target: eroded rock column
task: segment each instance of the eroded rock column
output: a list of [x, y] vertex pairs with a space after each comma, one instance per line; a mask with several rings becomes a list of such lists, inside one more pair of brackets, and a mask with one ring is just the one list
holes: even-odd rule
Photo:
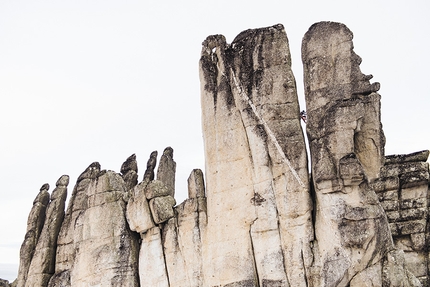
[[27, 281], [27, 277], [30, 266], [40, 234], [42, 230], [46, 215], [46, 209], [49, 202], [50, 196], [48, 192], [49, 188], [49, 184], [44, 184], [40, 189], [39, 193], [36, 197], [33, 203], [33, 206], [28, 217], [27, 225], [27, 229], [24, 241], [21, 246], [20, 253], [20, 261], [17, 280], [16, 281], [16, 286], [21, 287], [25, 286], [25, 282]]
[[35, 252], [30, 265], [27, 280], [24, 286], [47, 286], [51, 277], [55, 272], [55, 267], [57, 243], [57, 239], [65, 213], [65, 202], [67, 195], [67, 188], [69, 181], [69, 176], [64, 175], [58, 179], [56, 186], [51, 195], [50, 202], [46, 210], [46, 217], [43, 228], [36, 246]]
[[[329, 22], [321, 22], [313, 25], [304, 36], [302, 46], [302, 53], [308, 121], [307, 128], [311, 157], [316, 209], [315, 231], [316, 239], [314, 251], [316, 260], [311, 273], [313, 284], [317, 286], [382, 286], [382, 272], [389, 253], [391, 262], [398, 260], [402, 255], [395, 252], [386, 216], [373, 189], [369, 184], [378, 178], [380, 169], [384, 162], [384, 148], [385, 140], [380, 121], [380, 95], [376, 93], [380, 84], [368, 82], [373, 77], [362, 74], [359, 67], [362, 59], [353, 52], [352, 33], [344, 24]], [[383, 283], [393, 286], [410, 286], [414, 284], [403, 273], [386, 271], [385, 277], [396, 276], [397, 283]], [[395, 285], [400, 281], [404, 285]], [[398, 268], [404, 270], [400, 263]]]
[[220, 35], [210, 36], [204, 41], [200, 62], [201, 91], [206, 167], [206, 183], [208, 222], [203, 243], [204, 286], [266, 286], [306, 286], [306, 272], [313, 260], [310, 250], [310, 242], [313, 238], [311, 215], [312, 206], [309, 193], [306, 149], [300, 124], [299, 109], [287, 38], [282, 24], [271, 27], [245, 31], [238, 35], [231, 45], [227, 44], [224, 37]]

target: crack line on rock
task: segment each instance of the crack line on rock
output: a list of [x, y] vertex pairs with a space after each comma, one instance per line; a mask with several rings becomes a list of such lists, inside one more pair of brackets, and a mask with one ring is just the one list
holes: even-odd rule
[[253, 112], [258, 119], [260, 123], [264, 126], [271, 140], [275, 146], [280, 155], [282, 159], [287, 165], [289, 168], [291, 172], [298, 182], [303, 188], [306, 188], [304, 184], [286, 156], [284, 152], [278, 142], [275, 136], [264, 119], [261, 117], [257, 110], [255, 106], [250, 99], [243, 91], [243, 90], [240, 85], [232, 68], [230, 68], [230, 71], [232, 75], [236, 88], [245, 101], [249, 104]]

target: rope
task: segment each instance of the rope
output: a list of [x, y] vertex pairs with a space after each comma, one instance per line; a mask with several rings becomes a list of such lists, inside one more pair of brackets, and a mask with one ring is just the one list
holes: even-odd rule
[[269, 137], [279, 153], [282, 159], [287, 165], [289, 168], [291, 172], [298, 182], [303, 188], [306, 188], [304, 184], [297, 173], [292, 166], [278, 142], [275, 136], [264, 119], [260, 116], [256, 108], [250, 99], [243, 91], [238, 81], [232, 68], [230, 68], [230, 71], [233, 76], [234, 83], [239, 93], [242, 97], [250, 106], [255, 115], [259, 121], [264, 127], [269, 136]]

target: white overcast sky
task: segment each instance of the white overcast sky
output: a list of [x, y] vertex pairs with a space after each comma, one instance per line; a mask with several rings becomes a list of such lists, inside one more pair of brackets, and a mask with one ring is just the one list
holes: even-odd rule
[[386, 154], [407, 153], [430, 148], [429, 115], [429, 89], [430, 5], [428, 0], [388, 1], [233, 1], [148, 1], [100, 1], [39, 1], [1, 0], [0, 6], [0, 278], [14, 280], [19, 260], [19, 249], [25, 234], [27, 217], [35, 197], [44, 183], [49, 183], [52, 191], [58, 178], [64, 174], [70, 175], [69, 196], [79, 174], [93, 161], [98, 161], [103, 168], [117, 171], [128, 156], [136, 152], [141, 178], [149, 155], [155, 149], [161, 154], [165, 147], [172, 146], [177, 164], [176, 200], [181, 203], [186, 195], [186, 179], [193, 168], [204, 168], [198, 64], [202, 41], [210, 34], [224, 34], [230, 43], [237, 34], [246, 29], [270, 26], [279, 23], [283, 24], [288, 35], [301, 106], [304, 110], [301, 57], [300, 50], [302, 36], [313, 23], [325, 20], [345, 23], [354, 33], [355, 52], [363, 58], [362, 73], [375, 75], [373, 81], [381, 82], [382, 108], [382, 122], [387, 140]]

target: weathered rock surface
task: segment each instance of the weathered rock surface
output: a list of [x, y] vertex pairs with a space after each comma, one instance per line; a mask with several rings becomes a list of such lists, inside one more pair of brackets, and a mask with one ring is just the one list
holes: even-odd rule
[[40, 191], [33, 203], [33, 206], [28, 217], [27, 225], [27, 229], [24, 241], [21, 246], [20, 253], [20, 263], [18, 272], [18, 276], [16, 280], [16, 286], [21, 287], [25, 286], [25, 283], [27, 280], [28, 273], [30, 266], [38, 240], [44, 224], [46, 215], [46, 209], [49, 202], [50, 196], [48, 192], [49, 188], [49, 184], [44, 184], [40, 189]]
[[138, 239], [128, 227], [125, 214], [126, 203], [123, 198], [126, 197], [128, 187], [121, 175], [111, 171], [100, 170], [100, 165], [94, 162], [79, 177], [69, 204], [67, 214], [58, 239], [58, 247], [55, 273], [48, 286], [138, 286], [137, 267], [138, 253]]
[[291, 70], [291, 62], [287, 38], [282, 24], [271, 27], [241, 32], [229, 46], [222, 35], [209, 36], [204, 42], [200, 62], [201, 93], [206, 166], [206, 190], [208, 201], [208, 222], [203, 243], [203, 256], [204, 264], [204, 286], [251, 286], [276, 285], [306, 286], [306, 272], [312, 261], [311, 244], [313, 233], [311, 218], [312, 207], [308, 182], [308, 173], [305, 143], [300, 123], [298, 103], [295, 80]]
[[164, 151], [162, 156], [161, 156], [157, 172], [157, 179], [165, 184], [169, 190], [172, 197], [174, 197], [175, 191], [175, 179], [176, 167], [176, 163], [173, 159], [173, 150], [171, 147], [167, 147]]
[[51, 195], [50, 201], [47, 207], [45, 221], [30, 265], [25, 286], [47, 286], [48, 283], [55, 270], [55, 255], [57, 247], [57, 239], [64, 216], [65, 202], [67, 195], [67, 188], [69, 181], [68, 175], [64, 175], [58, 179], [56, 186]]
[[396, 268], [392, 268], [392, 262], [401, 260], [402, 254], [395, 251], [386, 215], [370, 183], [378, 178], [385, 159], [384, 154], [385, 139], [380, 121], [380, 96], [375, 92], [380, 88], [378, 83], [370, 84], [369, 80], [373, 77], [362, 74], [359, 67], [362, 59], [353, 52], [352, 33], [344, 24], [329, 22], [322, 22], [313, 25], [303, 37], [302, 53], [308, 122], [307, 128], [312, 164], [312, 174], [315, 192], [315, 239], [314, 252], [316, 260], [310, 278], [316, 286], [381, 286], [381, 282], [386, 286], [414, 286], [417, 282], [407, 276], [408, 272], [402, 264], [395, 264]]
[[387, 216], [395, 247], [403, 253], [399, 256], [393, 258], [390, 268], [398, 268], [399, 262], [403, 265], [425, 286], [429, 286], [429, 254], [428, 245], [429, 236], [428, 217], [429, 195], [429, 167], [426, 161], [430, 152], [427, 150], [410, 154], [386, 156], [385, 165], [381, 169], [381, 177], [373, 183], [374, 188], [384, 209]]
[[10, 287], [9, 281], [8, 280], [0, 279], [0, 287]]
[[126, 189], [129, 190], [136, 186], [138, 182], [138, 177], [137, 172], [138, 174], [138, 168], [135, 153], [128, 158], [127, 159], [123, 164], [120, 171], [124, 180], [126, 184]]
[[50, 198], [47, 184], [43, 185], [33, 204], [28, 220], [26, 236], [21, 248], [19, 275], [14, 283], [0, 280], [0, 286], [151, 286], [171, 287], [296, 286], [324, 287], [333, 286], [430, 286], [429, 167], [427, 150], [406, 155], [384, 156], [385, 139], [380, 120], [380, 106], [379, 83], [369, 83], [371, 76], [362, 75], [359, 67], [361, 60], [353, 51], [351, 31], [342, 23], [322, 22], [313, 25], [304, 37], [302, 46], [307, 114], [307, 130], [312, 167], [310, 177], [305, 141], [301, 125], [301, 117], [286, 34], [282, 25], [244, 31], [229, 45], [222, 35], [209, 36], [203, 43], [200, 64], [202, 115], [206, 163], [205, 176], [201, 170], [194, 168], [188, 179], [188, 199], [177, 205], [174, 197], [176, 164], [171, 147], [166, 148], [160, 158], [157, 170], [157, 151], [151, 152], [142, 181], [138, 182], [138, 164], [134, 154], [127, 158], [118, 173], [102, 170], [99, 163], [93, 162], [78, 178], [65, 214], [63, 210], [69, 176], [61, 176]]

